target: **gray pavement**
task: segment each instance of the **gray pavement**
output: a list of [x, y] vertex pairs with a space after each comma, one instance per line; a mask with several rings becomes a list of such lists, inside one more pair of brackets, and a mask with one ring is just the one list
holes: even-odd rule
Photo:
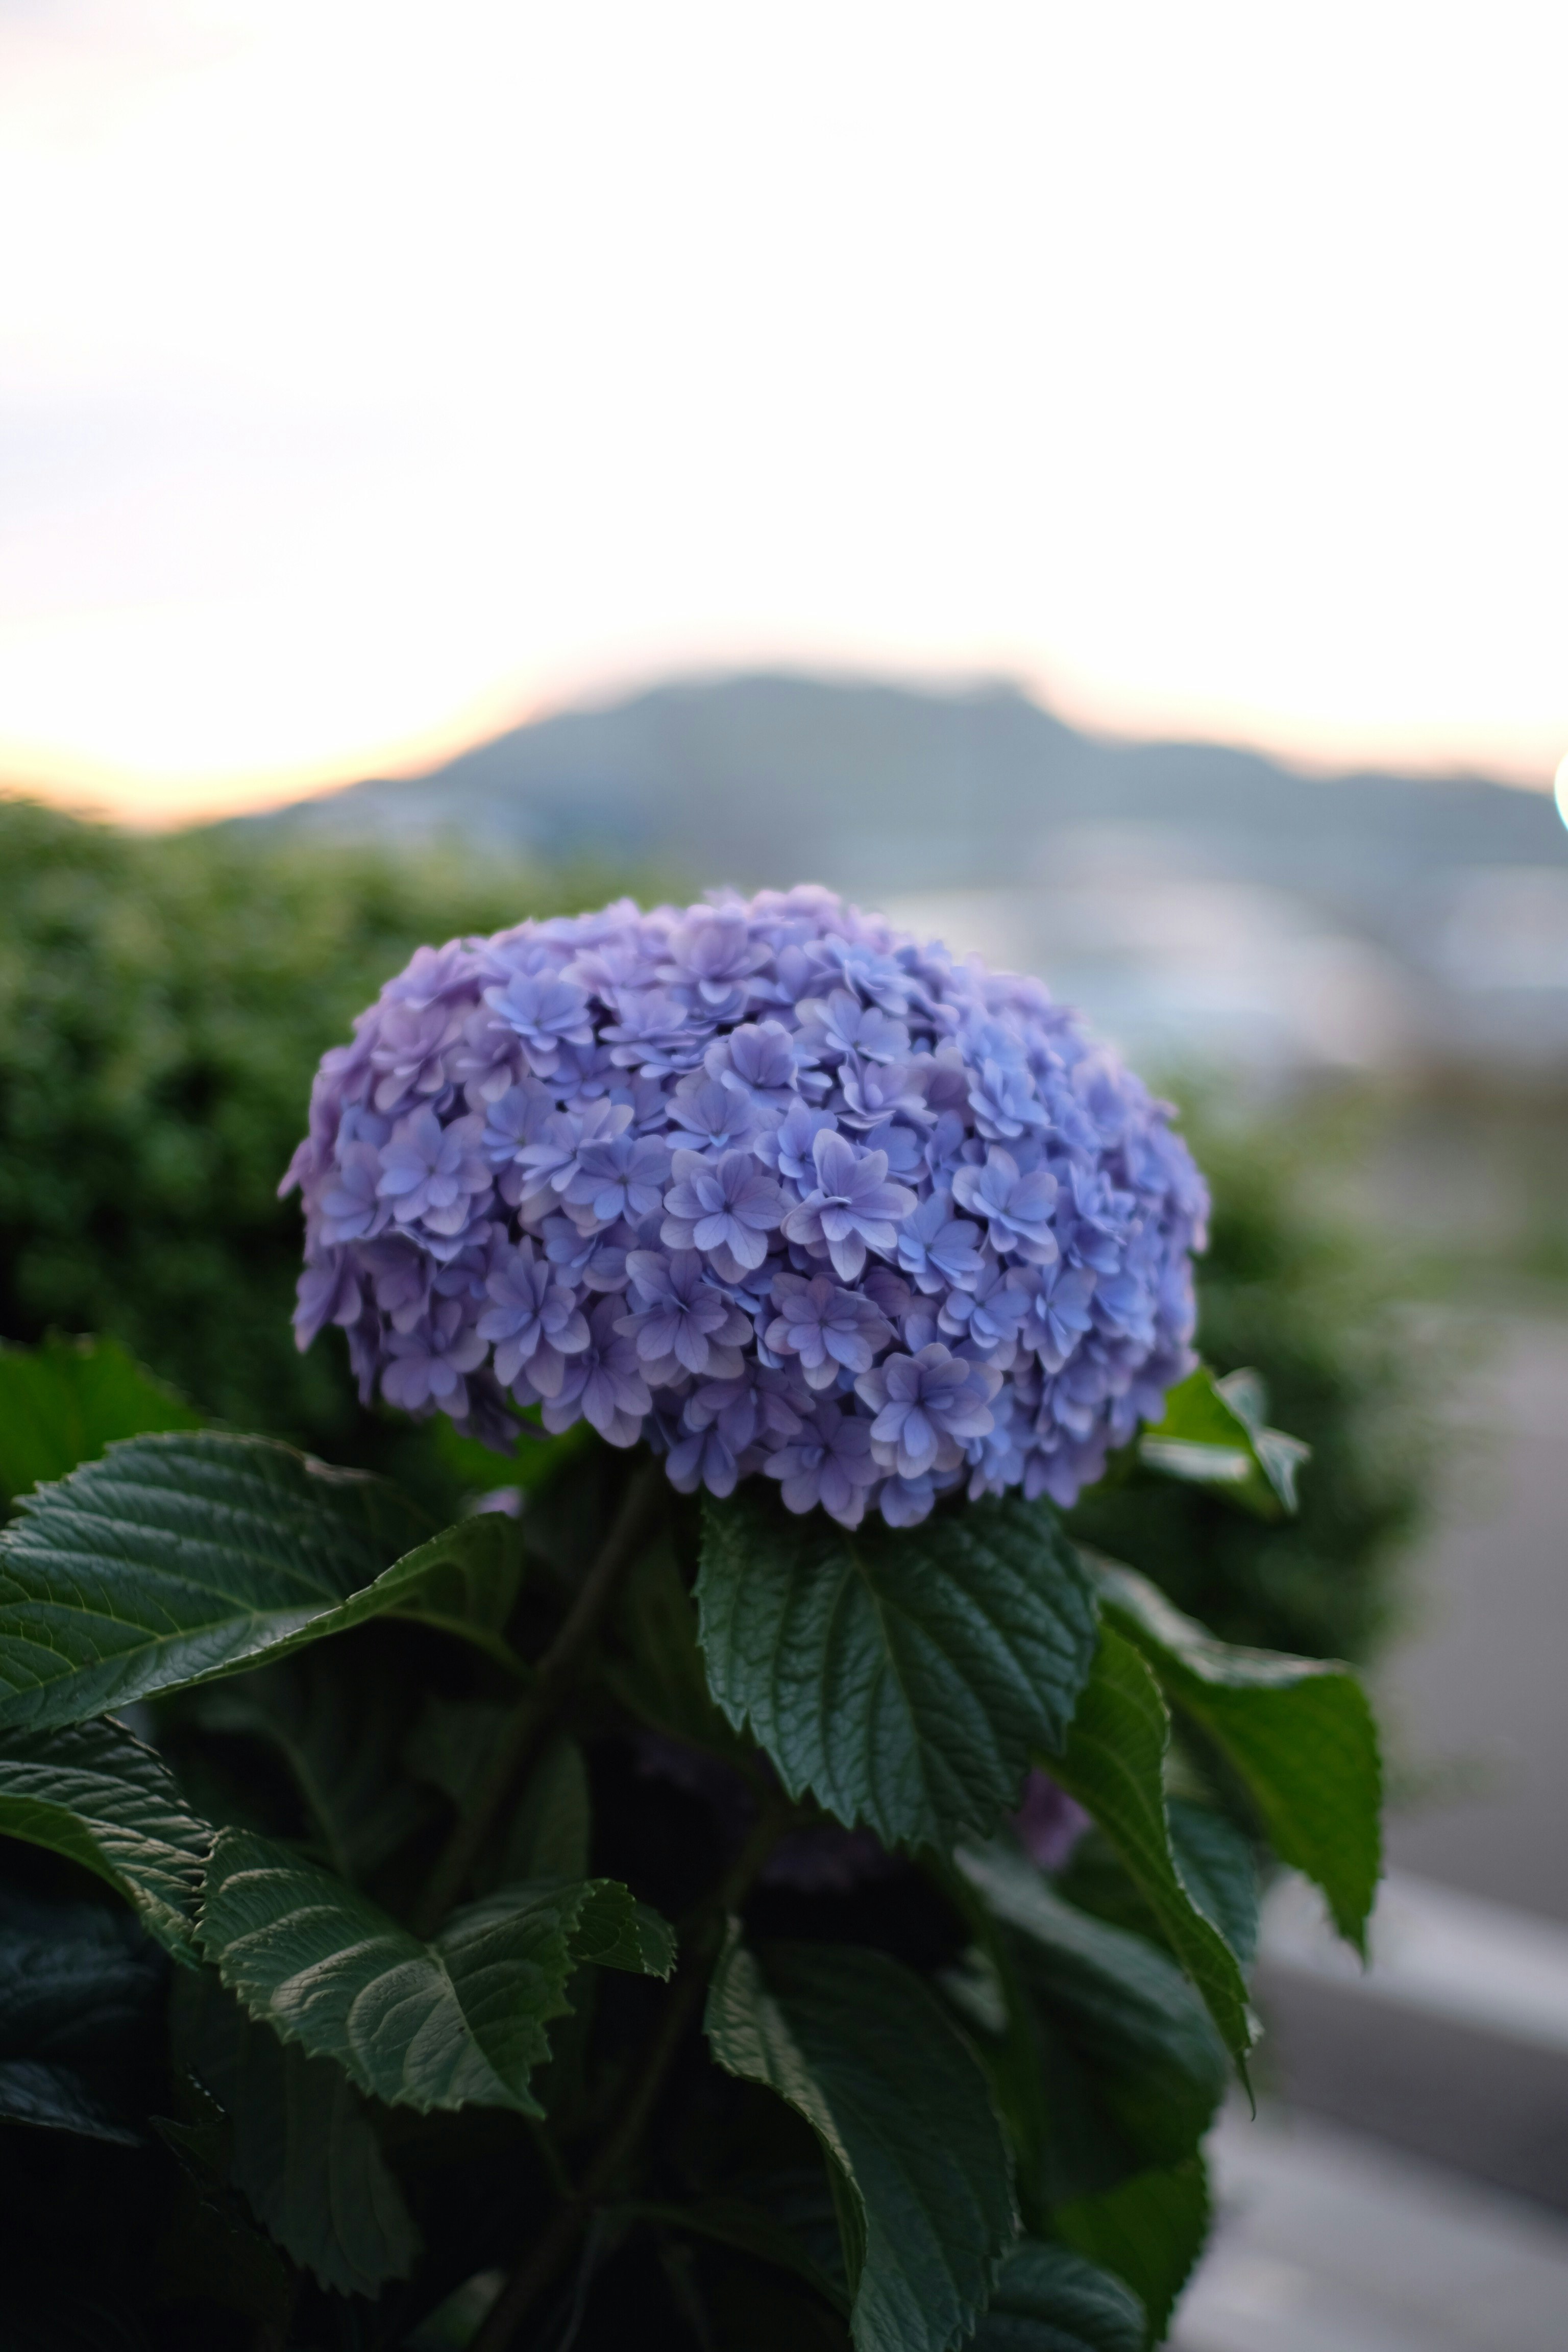
[[1568, 1922], [1568, 1322], [1516, 1317], [1478, 1327], [1468, 1344], [1464, 1326], [1442, 1325], [1426, 1344], [1472, 1346], [1479, 1366], [1455, 1402], [1453, 1454], [1443, 1528], [1412, 1568], [1410, 1632], [1380, 1677], [1379, 1696], [1398, 1746], [1419, 1766], [1444, 1763], [1476, 1785], [1473, 1796], [1394, 1817], [1388, 1843], [1394, 1866], [1506, 1904]]
[[1517, 1317], [1473, 1329], [1444, 1318], [1426, 1344], [1471, 1347], [1477, 1367], [1456, 1400], [1443, 1526], [1411, 1570], [1411, 1628], [1379, 1679], [1379, 1706], [1407, 1760], [1447, 1775], [1465, 1793], [1395, 1813], [1388, 1835], [1392, 1874], [1374, 1929], [1373, 1973], [1364, 1979], [1321, 1931], [1315, 1897], [1287, 1885], [1271, 1906], [1258, 1990], [1272, 2030], [1258, 2055], [1258, 2078], [1283, 2095], [1253, 2121], [1230, 2113], [1211, 2143], [1220, 2210], [1214, 2243], [1177, 2315], [1176, 2352], [1568, 2352], [1568, 1321]]
[[1172, 2340], [1174, 2352], [1562, 2352], [1568, 2344], [1568, 2222], [1318, 2118], [1264, 2108], [1255, 2123], [1241, 2110], [1228, 2114], [1210, 2144], [1220, 2217], [1212, 2251], [1183, 2302]]

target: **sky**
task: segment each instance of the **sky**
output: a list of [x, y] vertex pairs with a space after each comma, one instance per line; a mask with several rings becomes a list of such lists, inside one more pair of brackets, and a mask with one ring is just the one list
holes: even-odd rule
[[786, 9], [732, 1], [0, 0], [0, 777], [150, 824], [422, 765], [528, 714], [678, 673], [772, 665], [954, 680], [1006, 675], [1092, 728], [1247, 741], [1306, 763], [1474, 768], [1544, 787], [1568, 749], [1568, 20], [1561, 6], [1320, 0], [1311, 8], [1038, 0], [793, 0]]

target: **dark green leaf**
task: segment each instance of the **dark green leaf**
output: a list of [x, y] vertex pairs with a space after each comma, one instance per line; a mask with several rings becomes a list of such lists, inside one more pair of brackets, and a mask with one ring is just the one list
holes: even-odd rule
[[371, 1672], [351, 1645], [329, 1645], [303, 1651], [253, 1672], [201, 1689], [188, 1703], [188, 1719], [209, 1732], [260, 1738], [283, 1757], [305, 1806], [325, 1857], [341, 1875], [355, 1882], [364, 1878], [400, 1846], [434, 1807], [399, 1768], [411, 1708], [417, 1703], [414, 1689], [390, 1659], [376, 1660]]
[[[179, 2116], [153, 2117], [156, 2129], [175, 2158], [178, 2175], [153, 2263], [153, 2300], [160, 2305], [208, 2301], [280, 2333], [286, 2330], [294, 2291], [290, 2271], [272, 2240], [258, 2228], [231, 2184], [235, 2133], [231, 2119], [186, 2066], [176, 2064], [171, 2079]], [[205, 1980], [217, 2002], [228, 2002], [210, 1977]]]
[[1163, 1788], [1163, 1765], [1171, 1722], [1158, 1685], [1137, 1649], [1106, 1623], [1064, 1756], [1051, 1760], [1051, 1774], [1086, 1807], [1111, 1841], [1152, 1910], [1165, 1937], [1203, 1996], [1230, 2051], [1240, 2061], [1252, 2042], [1253, 2031], [1241, 1968], [1220, 1931], [1192, 1899], [1173, 1854]]
[[374, 2295], [388, 2280], [410, 2274], [421, 2241], [357, 2092], [339, 2068], [283, 2042], [258, 2024], [205, 1972], [180, 1982], [171, 2023], [175, 2053], [224, 2110], [231, 2134], [226, 2176], [268, 2231], [296, 2263], [311, 2271], [323, 2285], [344, 2294]]
[[1064, 2242], [1126, 2283], [1142, 2300], [1147, 2315], [1151, 2342], [1163, 2342], [1175, 2303], [1203, 2250], [1208, 2231], [1210, 2210], [1206, 2175], [1201, 2156], [1194, 2155], [1173, 2168], [1142, 2174], [1105, 2195], [1058, 2207], [1053, 2220]]
[[426, 1697], [403, 1748], [403, 1760], [417, 1779], [440, 1790], [460, 1812], [466, 1809], [482, 1776], [496, 1740], [507, 1720], [509, 1710], [499, 1702], [480, 1699], [452, 1699], [431, 1693]]
[[651, 1728], [718, 1756], [749, 1777], [754, 1777], [758, 1762], [752, 1743], [738, 1736], [712, 1697], [699, 1641], [696, 1612], [668, 1545], [652, 1546], [630, 1573], [618, 1611], [617, 1630], [625, 1647], [606, 1665], [606, 1679], [620, 1702]]
[[1266, 1402], [1258, 1375], [1240, 1370], [1220, 1380], [1202, 1366], [1168, 1392], [1162, 1422], [1148, 1428], [1138, 1441], [1138, 1456], [1146, 1465], [1174, 1478], [1215, 1487], [1259, 1517], [1272, 1518], [1297, 1508], [1294, 1475], [1311, 1450], [1300, 1441], [1264, 1425]]
[[190, 1811], [162, 1759], [111, 1718], [49, 1730], [0, 1732], [0, 1832], [66, 1854], [114, 1886], [134, 1907], [150, 1932], [177, 1958], [188, 1958], [202, 1868], [213, 1832]]
[[0, 1888], [0, 2060], [67, 2070], [101, 2113], [128, 2126], [140, 2138], [143, 2095], [160, 2065], [166, 1961], [127, 1913], [96, 1902], [52, 1902]]
[[781, 1946], [766, 1953], [766, 1972], [735, 1931], [714, 1975], [705, 2021], [714, 2056], [730, 2073], [770, 2085], [811, 2124], [822, 2146], [833, 2182], [853, 2301], [851, 2332], [858, 2352], [946, 2352], [970, 2331], [1016, 2226], [1004, 2145], [978, 2064], [921, 1980], [884, 1955], [846, 1948]]
[[868, 1823], [887, 1844], [943, 1845], [965, 1832], [985, 1836], [1016, 1799], [1032, 1752], [1059, 1747], [1094, 1651], [1094, 1607], [1086, 1575], [1047, 1510], [1013, 1496], [940, 1515], [911, 1531], [871, 1526], [849, 1534], [818, 1515], [795, 1518], [749, 1484], [726, 1503], [706, 1502], [700, 1585], [700, 1637], [715, 1696], [736, 1728], [750, 1726], [793, 1797], [807, 1790], [846, 1824]]
[[[538, 1877], [578, 1878], [587, 1874], [591, 1809], [586, 1767], [580, 1747], [566, 1735], [557, 1735], [546, 1747], [531, 1773], [512, 1815], [475, 1873], [480, 1888]], [[467, 1812], [508, 1717], [508, 1710], [490, 1700], [450, 1699], [430, 1694], [404, 1748], [404, 1761], [416, 1778], [442, 1790], [460, 1814]]]
[[1008, 2258], [974, 2338], [974, 2352], [1143, 2352], [1146, 2324], [1142, 2302], [1124, 2284], [1064, 2245], [1026, 2240]]
[[527, 1782], [509, 1828], [497, 1868], [498, 1883], [507, 1884], [550, 1877], [579, 1879], [587, 1874], [592, 1819], [587, 1768], [581, 1747], [568, 1736], [559, 1734], [544, 1750]]
[[71, 2283], [58, 2276], [41, 2279], [33, 2265], [26, 2265], [19, 2278], [14, 2269], [7, 2280], [4, 2352], [151, 2352], [149, 2340], [134, 2313], [77, 2289]]
[[[1024, 1855], [999, 1842], [984, 1852], [961, 1852], [958, 1867], [992, 1917], [1004, 1923], [1014, 1940], [1002, 1958], [1008, 2003], [1027, 2006], [1040, 2032], [1036, 2057], [1043, 2090], [1043, 2116], [1019, 2150], [1047, 2203], [1187, 2155], [1204, 2136], [1226, 2085], [1226, 2049], [1195, 1990], [1165, 1954], [1144, 1938], [1090, 1917], [1062, 1899]], [[1016, 2097], [1016, 2084], [999, 2085], [1009, 2103]]]
[[483, 1514], [425, 1540], [422, 1517], [391, 1487], [356, 1473], [331, 1470], [270, 1441], [208, 1433], [135, 1438], [22, 1502], [19, 1517], [0, 1536], [0, 1725], [46, 1726], [82, 1720], [146, 1696], [226, 1675], [384, 1612], [411, 1615], [462, 1633], [504, 1659], [511, 1655], [493, 1628], [497, 1609], [516, 1571], [510, 1522]]
[[1173, 1850], [1183, 1882], [1196, 1905], [1223, 1935], [1245, 1969], [1250, 1969], [1256, 1954], [1259, 1925], [1259, 1892], [1257, 1865], [1250, 1840], [1229, 1818], [1187, 1799], [1170, 1798], [1167, 1808]]
[[552, 1881], [506, 1888], [458, 1913], [432, 1943], [424, 1943], [331, 1874], [276, 1842], [233, 1829], [222, 1832], [214, 1851], [198, 1933], [201, 1946], [252, 2014], [313, 2054], [333, 2059], [370, 2095], [425, 2110], [479, 2103], [542, 2114], [529, 2088], [529, 2075], [550, 2053], [545, 2024], [566, 2012], [565, 1985], [580, 1960], [666, 1975], [674, 1958], [671, 1932], [613, 1881]]
[[820, 2267], [795, 2232], [774, 2214], [738, 2198], [716, 2197], [690, 2206], [667, 2206], [641, 2203], [626, 2209], [628, 2217], [660, 2222], [752, 2255], [772, 2266], [795, 2273], [837, 2311], [847, 2316], [849, 2301], [839, 2284]]
[[143, 2144], [144, 2134], [102, 2102], [73, 2068], [58, 2063], [22, 2058], [0, 2060], [0, 2122], [72, 2134], [132, 2147]]
[[198, 1429], [202, 1419], [184, 1400], [142, 1368], [112, 1339], [69, 1339], [53, 1335], [34, 1349], [0, 1346], [0, 1509], [36, 1486], [63, 1477], [81, 1463], [100, 1457], [111, 1442], [145, 1433]]
[[1094, 1563], [1106, 1618], [1144, 1654], [1172, 1697], [1209, 1731], [1246, 1781], [1279, 1858], [1312, 1878], [1323, 1891], [1342, 1936], [1364, 1953], [1365, 1927], [1382, 1870], [1381, 1770], [1376, 1729], [1363, 1688], [1350, 1669], [1341, 1664], [1230, 1647], [1174, 1609], [1149, 1580], [1117, 1564]]

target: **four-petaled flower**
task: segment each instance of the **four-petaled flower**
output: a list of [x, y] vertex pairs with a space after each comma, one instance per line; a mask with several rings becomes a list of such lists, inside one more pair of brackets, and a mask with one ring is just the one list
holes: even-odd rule
[[377, 1188], [380, 1197], [390, 1202], [394, 1216], [400, 1224], [421, 1223], [434, 1234], [451, 1235], [463, 1232], [474, 1217], [474, 1195], [489, 1192], [490, 1171], [481, 1147], [483, 1119], [472, 1114], [444, 1128], [429, 1106], [415, 1109], [396, 1123], [381, 1154], [382, 1172]]
[[767, 1254], [767, 1235], [778, 1227], [784, 1212], [784, 1194], [750, 1153], [734, 1150], [712, 1161], [693, 1150], [679, 1150], [673, 1154], [672, 1171], [677, 1181], [664, 1195], [665, 1214], [659, 1237], [675, 1251], [695, 1250], [711, 1256], [721, 1278], [733, 1284], [762, 1265]]
[[1001, 1384], [1002, 1374], [992, 1367], [972, 1362], [933, 1341], [913, 1356], [894, 1354], [857, 1379], [856, 1391], [876, 1414], [869, 1432], [876, 1459], [907, 1480], [957, 1465], [967, 1440], [986, 1434], [994, 1425], [990, 1403]]
[[619, 1317], [614, 1328], [634, 1340], [645, 1376], [652, 1385], [666, 1385], [684, 1372], [713, 1379], [736, 1379], [742, 1369], [737, 1345], [751, 1336], [751, 1325], [709, 1277], [701, 1257], [696, 1251], [677, 1249], [668, 1258], [655, 1251], [633, 1251], [626, 1263], [637, 1311]]
[[984, 1168], [965, 1166], [954, 1171], [952, 1191], [958, 1204], [987, 1222], [989, 1241], [999, 1255], [1016, 1250], [1035, 1263], [1048, 1264], [1058, 1256], [1058, 1244], [1049, 1222], [1058, 1192], [1056, 1178], [1043, 1167], [1022, 1174], [1012, 1154], [998, 1145], [989, 1150]]
[[833, 1131], [819, 1132], [812, 1146], [816, 1184], [784, 1219], [784, 1235], [814, 1254], [826, 1254], [842, 1280], [854, 1282], [863, 1271], [868, 1249], [890, 1255], [896, 1246], [896, 1226], [915, 1206], [916, 1195], [905, 1186], [887, 1181], [887, 1152], [862, 1149]]
[[834, 1386], [841, 1370], [857, 1374], [869, 1369], [876, 1354], [893, 1336], [892, 1327], [866, 1293], [839, 1287], [824, 1275], [806, 1279], [787, 1273], [775, 1276], [771, 1294], [780, 1314], [767, 1327], [766, 1344], [776, 1355], [797, 1357], [808, 1388], [819, 1390]]
[[[560, 1393], [566, 1357], [582, 1351], [589, 1343], [588, 1323], [578, 1307], [574, 1291], [556, 1281], [548, 1260], [536, 1258], [531, 1242], [524, 1238], [518, 1249], [489, 1272], [485, 1287], [489, 1303], [475, 1326], [480, 1339], [495, 1343], [494, 1364], [497, 1380], [526, 1403]], [[532, 1394], [518, 1391], [520, 1379]]]
[[877, 1483], [880, 1471], [872, 1455], [870, 1425], [828, 1401], [817, 1403], [797, 1436], [762, 1465], [765, 1475], [780, 1481], [782, 1497], [789, 1510], [801, 1514], [819, 1504], [836, 1519], [849, 1528], [858, 1526], [864, 1515], [868, 1489]]

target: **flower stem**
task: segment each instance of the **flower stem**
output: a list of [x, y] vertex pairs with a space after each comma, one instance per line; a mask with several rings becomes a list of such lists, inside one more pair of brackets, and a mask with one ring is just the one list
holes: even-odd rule
[[574, 2196], [561, 2206], [510, 2276], [471, 2346], [470, 2352], [506, 2352], [537, 2295], [550, 2284], [590, 2219], [594, 2208], [631, 2159], [654, 2113], [670, 2069], [702, 2000], [721, 1946], [726, 1924], [742, 1901], [793, 1815], [794, 1808], [778, 1797], [759, 1816], [729, 1872], [710, 1895], [690, 1916], [682, 1937], [682, 1953], [630, 2095]]
[[599, 1628], [655, 1517], [665, 1487], [662, 1464], [649, 1459], [633, 1475], [612, 1526], [551, 1646], [536, 1664], [529, 1688], [508, 1717], [472, 1801], [460, 1814], [427, 1885], [413, 1924], [414, 1932], [426, 1938], [434, 1935], [460, 1897], [503, 1809], [543, 1746], [561, 1706], [582, 1675]]

